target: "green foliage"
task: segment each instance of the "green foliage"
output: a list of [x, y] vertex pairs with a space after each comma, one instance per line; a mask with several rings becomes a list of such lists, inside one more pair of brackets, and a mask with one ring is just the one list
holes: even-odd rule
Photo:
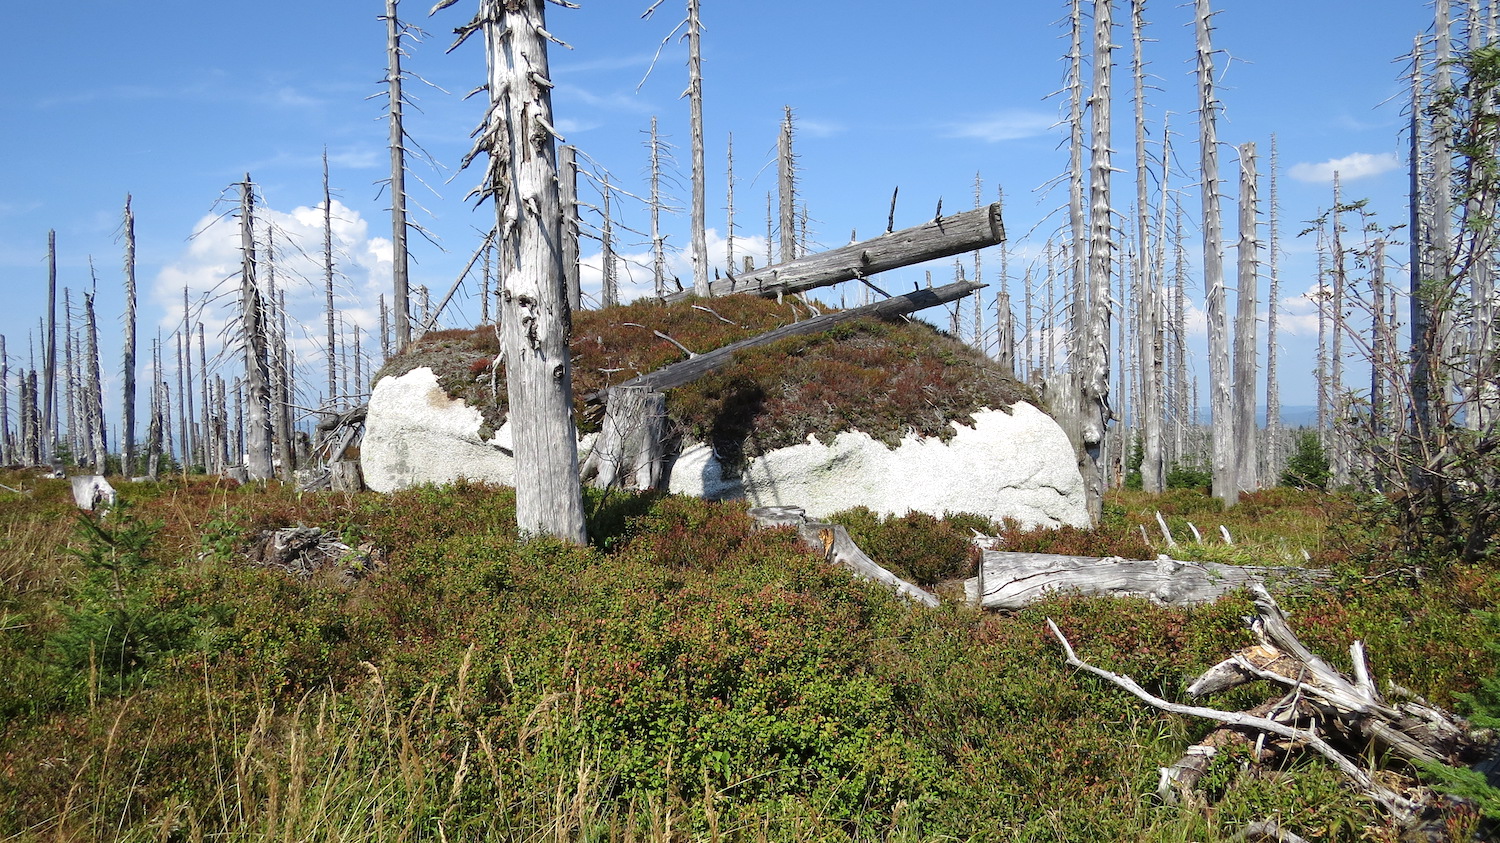
[[47, 639], [58, 666], [69, 673], [76, 683], [97, 678], [98, 687], [111, 693], [122, 693], [145, 681], [148, 670], [188, 642], [195, 620], [185, 607], [160, 602], [153, 591], [152, 568], [158, 563], [150, 556], [158, 526], [134, 519], [124, 506], [115, 507], [108, 523], [99, 523], [86, 515], [79, 517], [79, 530], [85, 542], [82, 550], [76, 551], [83, 562], [83, 576], [69, 602], [61, 608], [64, 624]]
[[1001, 528], [981, 516], [948, 514], [942, 519], [916, 511], [900, 516], [882, 516], [862, 506], [830, 515], [827, 520], [845, 526], [857, 546], [878, 563], [907, 580], [925, 588], [931, 588], [944, 581], [972, 576], [977, 564], [977, 555], [970, 540], [975, 531], [985, 535], [996, 535]]
[[1316, 431], [1306, 430], [1298, 434], [1293, 452], [1288, 458], [1286, 466], [1280, 478], [1280, 483], [1285, 486], [1304, 489], [1326, 489], [1331, 478], [1330, 463]]
[[1165, 475], [1166, 488], [1171, 489], [1193, 489], [1208, 490], [1212, 483], [1212, 473], [1210, 469], [1201, 465], [1179, 463], [1170, 467]]

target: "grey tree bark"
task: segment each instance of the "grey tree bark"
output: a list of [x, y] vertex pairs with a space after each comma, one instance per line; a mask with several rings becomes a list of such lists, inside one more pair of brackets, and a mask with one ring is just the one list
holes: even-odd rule
[[1259, 488], [1259, 458], [1256, 412], [1257, 378], [1257, 315], [1258, 279], [1260, 259], [1257, 226], [1258, 204], [1256, 154], [1255, 143], [1247, 142], [1239, 147], [1240, 168], [1237, 314], [1234, 336], [1234, 431], [1237, 483], [1240, 491], [1254, 491]]
[[0, 465], [9, 465], [14, 463], [12, 430], [10, 422], [9, 393], [9, 365], [4, 334], [0, 336]]
[[408, 233], [405, 178], [405, 135], [403, 123], [404, 100], [402, 91], [403, 75], [401, 63], [403, 52], [401, 44], [403, 29], [397, 10], [399, 0], [386, 0], [386, 10], [382, 18], [387, 24], [387, 73], [391, 178], [390, 182], [393, 249], [393, 319], [395, 330], [395, 347], [398, 354], [411, 341], [407, 237]]
[[331, 193], [327, 152], [326, 146], [323, 153], [323, 195], [324, 249], [323, 260], [325, 291], [325, 312], [327, 380], [327, 407], [330, 412], [336, 412], [338, 404], [337, 373], [337, 336], [335, 330], [335, 305], [334, 286], [335, 264], [333, 249], [331, 203]]
[[794, 135], [794, 126], [792, 109], [789, 105], [784, 107], [784, 117], [778, 139], [778, 178], [780, 245], [780, 259], [783, 264], [800, 257], [797, 239], [795, 154], [793, 149]]
[[1137, 271], [1140, 280], [1137, 304], [1137, 329], [1140, 388], [1137, 414], [1140, 420], [1142, 456], [1141, 471], [1143, 491], [1159, 494], [1164, 488], [1164, 465], [1162, 447], [1163, 396], [1162, 337], [1162, 316], [1157, 268], [1153, 255], [1150, 225], [1151, 209], [1148, 191], [1149, 161], [1146, 144], [1145, 79], [1143, 52], [1146, 0], [1132, 0], [1131, 5], [1135, 130], [1137, 237], [1139, 256]]
[[692, 255], [695, 294], [709, 296], [709, 272], [706, 239], [706, 218], [704, 142], [702, 79], [700, 0], [688, 0], [687, 36], [689, 43], [689, 83], [688, 92], [691, 114], [692, 197], [691, 222]]
[[1266, 405], [1267, 414], [1265, 458], [1267, 482], [1274, 482], [1281, 472], [1281, 410], [1277, 368], [1279, 353], [1277, 333], [1279, 318], [1280, 289], [1279, 254], [1280, 249], [1278, 175], [1279, 154], [1277, 136], [1273, 133], [1271, 137], [1271, 157], [1269, 177], [1270, 200], [1269, 213], [1269, 283], [1267, 307]]
[[56, 295], [57, 279], [55, 230], [48, 230], [48, 289], [44, 357], [41, 388], [41, 428], [38, 440], [40, 447], [45, 452], [38, 461], [50, 463], [55, 459], [55, 447], [57, 440], [57, 430], [55, 386], [56, 378]]
[[[578, 172], [576, 147], [564, 144], [559, 150], [559, 198], [562, 216], [562, 265], [567, 301], [571, 312], [582, 308], [582, 301], [579, 256], [580, 215], [578, 201], [577, 184]], [[503, 279], [496, 278], [497, 291], [503, 289]]]
[[136, 367], [137, 291], [135, 270], [136, 256], [136, 245], [133, 213], [131, 207], [131, 197], [127, 194], [125, 202], [123, 227], [125, 296], [122, 401], [122, 474], [128, 478], [135, 473], [136, 443]]
[[1102, 500], [1107, 480], [1100, 459], [1106, 428], [1111, 419], [1110, 400], [1110, 332], [1113, 259], [1111, 198], [1112, 152], [1110, 147], [1111, 125], [1111, 86], [1113, 71], [1113, 49], [1112, 36], [1113, 0], [1094, 0], [1093, 87], [1091, 94], [1090, 202], [1088, 276], [1089, 280], [1087, 349], [1079, 361], [1086, 367], [1082, 382], [1083, 414], [1081, 431], [1086, 463], [1081, 463], [1090, 513], [1096, 525], [1102, 516]]
[[1223, 267], [1216, 124], [1218, 104], [1214, 92], [1214, 71], [1209, 0], [1196, 0], [1196, 38], [1200, 128], [1200, 152], [1203, 216], [1202, 233], [1203, 277], [1206, 293], [1206, 315], [1209, 350], [1209, 386], [1211, 423], [1213, 494], [1230, 506], [1237, 502], [1239, 486], [1235, 474], [1238, 461], [1234, 436], [1226, 297]]
[[245, 355], [245, 382], [247, 395], [245, 413], [245, 446], [247, 475], [251, 481], [269, 480], [273, 474], [269, 352], [267, 342], [268, 325], [262, 295], [256, 279], [257, 264], [254, 234], [254, 203], [253, 186], [248, 172], [241, 186], [240, 222], [242, 263], [240, 292], [241, 306], [240, 332]]
[[94, 304], [94, 294], [85, 294], [84, 298], [86, 343], [85, 352], [86, 380], [83, 395], [85, 403], [86, 427], [89, 433], [88, 449], [91, 464], [95, 473], [102, 475], [106, 470], [108, 453], [103, 404], [103, 396], [98, 337]]
[[[586, 540], [572, 403], [571, 363], [568, 342], [571, 322], [561, 268], [562, 218], [559, 196], [547, 45], [553, 38], [545, 27], [545, 0], [481, 0], [479, 12], [468, 31], [482, 30], [486, 51], [490, 108], [478, 140], [490, 156], [482, 192], [495, 201], [504, 292], [501, 303], [501, 330], [514, 435], [518, 526], [524, 534], [545, 534], [580, 543]], [[444, 0], [437, 9], [457, 1]]]

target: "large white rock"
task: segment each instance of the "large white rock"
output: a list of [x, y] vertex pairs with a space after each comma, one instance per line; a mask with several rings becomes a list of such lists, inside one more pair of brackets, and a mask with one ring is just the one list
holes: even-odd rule
[[[829, 447], [810, 437], [807, 443], [780, 449], [752, 460], [741, 476], [728, 476], [707, 445], [686, 446], [670, 470], [670, 491], [718, 499], [747, 499], [758, 505], [796, 505], [814, 519], [861, 504], [883, 514], [972, 512], [1038, 526], [1089, 525], [1083, 485], [1065, 434], [1054, 420], [1027, 403], [1018, 403], [1009, 410], [975, 412], [973, 427], [954, 423], [955, 436], [947, 441], [910, 435], [895, 450], [861, 432], [841, 433]], [[482, 417], [479, 410], [447, 395], [430, 368], [422, 367], [398, 377], [383, 377], [375, 386], [369, 405], [360, 458], [367, 486], [384, 493], [424, 483], [449, 483], [461, 478], [510, 485], [514, 477], [508, 423], [488, 439], [481, 436]], [[582, 461], [592, 437], [579, 446]]]
[[909, 434], [894, 450], [862, 432], [839, 433], [829, 447], [810, 437], [805, 444], [777, 450], [750, 461], [742, 475], [728, 476], [708, 445], [686, 447], [671, 469], [670, 491], [719, 499], [744, 497], [758, 506], [796, 505], [814, 519], [861, 504], [881, 514], [901, 515], [914, 510], [940, 516], [944, 511], [979, 513], [995, 519], [1011, 517], [1029, 526], [1089, 525], [1084, 488], [1068, 439], [1054, 420], [1028, 403], [1016, 403], [1009, 412], [986, 410], [975, 413], [973, 427], [954, 422], [955, 436], [947, 442]]
[[479, 410], [447, 395], [431, 368], [420, 367], [398, 377], [385, 377], [376, 382], [369, 402], [365, 433], [361, 446], [361, 466], [367, 487], [384, 493], [425, 483], [450, 483], [460, 478], [509, 485], [514, 483], [513, 459], [507, 454], [510, 448], [508, 424], [487, 440], [481, 436], [482, 417]]

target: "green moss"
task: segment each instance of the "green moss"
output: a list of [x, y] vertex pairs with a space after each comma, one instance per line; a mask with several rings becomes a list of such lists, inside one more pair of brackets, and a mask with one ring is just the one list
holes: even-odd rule
[[[738, 355], [732, 365], [668, 393], [668, 414], [683, 433], [711, 443], [733, 461], [805, 441], [810, 434], [827, 443], [840, 432], [860, 430], [894, 448], [910, 432], [946, 440], [954, 434], [950, 423], [972, 424], [972, 414], [983, 408], [1005, 410], [1019, 400], [1039, 404], [1035, 395], [980, 354], [920, 321], [881, 322], [867, 319], [843, 324], [817, 336], [788, 338]], [[692, 300], [669, 305], [647, 300], [622, 307], [575, 313], [572, 342], [575, 407], [581, 431], [597, 430], [601, 415], [586, 399], [604, 388], [684, 359], [682, 349], [657, 335], [658, 331], [699, 354], [784, 326], [799, 317], [790, 305], [752, 296], [730, 296], [703, 302]], [[499, 351], [492, 327], [427, 334], [386, 365], [377, 376], [400, 375], [424, 365], [432, 368], [446, 392], [480, 408], [488, 424], [498, 426], [505, 414], [504, 372], [491, 373], [489, 363]], [[499, 395], [490, 391], [492, 373]]]

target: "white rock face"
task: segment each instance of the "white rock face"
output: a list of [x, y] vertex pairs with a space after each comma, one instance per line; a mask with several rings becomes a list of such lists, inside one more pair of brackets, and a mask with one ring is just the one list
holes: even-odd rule
[[503, 426], [488, 442], [480, 436], [482, 417], [478, 409], [468, 406], [465, 401], [448, 397], [431, 368], [420, 367], [400, 377], [383, 377], [374, 387], [368, 407], [366, 428], [361, 448], [361, 466], [367, 486], [375, 491], [388, 492], [425, 483], [450, 483], [460, 478], [509, 485], [514, 483], [513, 459], [506, 453], [510, 448], [508, 425]]
[[[796, 505], [814, 519], [861, 504], [883, 514], [971, 512], [998, 519], [1006, 516], [1034, 526], [1089, 525], [1083, 485], [1067, 438], [1055, 421], [1027, 403], [1018, 403], [1008, 412], [986, 410], [974, 414], [974, 427], [954, 423], [955, 435], [949, 442], [909, 435], [895, 450], [861, 432], [840, 433], [831, 447], [813, 440], [754, 459], [742, 476], [727, 477], [708, 445], [689, 445], [671, 466], [669, 491], [718, 499], [747, 499], [758, 505]], [[489, 440], [480, 437], [481, 413], [461, 400], [448, 397], [430, 367], [379, 380], [370, 399], [360, 459], [367, 486], [384, 493], [424, 483], [450, 483], [460, 478], [509, 485], [515, 481], [508, 423]], [[579, 447], [582, 461], [592, 437]]]
[[758, 506], [793, 505], [802, 507], [813, 519], [860, 504], [885, 515], [901, 515], [914, 510], [941, 516], [944, 511], [979, 513], [995, 519], [1011, 517], [1029, 526], [1089, 525], [1083, 483], [1065, 434], [1053, 419], [1027, 403], [1016, 403], [1010, 413], [987, 410], [975, 413], [973, 428], [954, 423], [955, 435], [949, 442], [909, 435], [895, 450], [861, 432], [840, 433], [829, 447], [810, 437], [806, 444], [780, 449], [750, 461], [742, 477], [727, 477], [708, 445], [686, 447], [671, 469], [670, 491], [717, 499], [746, 498]]

